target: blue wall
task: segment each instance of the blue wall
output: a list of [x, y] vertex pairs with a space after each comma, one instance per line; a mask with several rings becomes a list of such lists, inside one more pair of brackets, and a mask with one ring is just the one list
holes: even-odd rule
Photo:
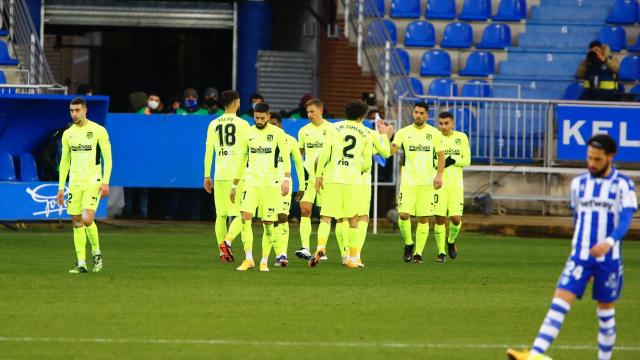
[[[69, 113], [69, 103], [75, 96], [49, 95], [0, 95], [0, 151], [16, 155], [24, 152], [32, 153], [37, 145], [55, 130], [66, 127], [71, 120]], [[105, 96], [86, 97], [88, 109], [88, 118], [103, 125], [106, 119], [109, 103], [109, 98]]]

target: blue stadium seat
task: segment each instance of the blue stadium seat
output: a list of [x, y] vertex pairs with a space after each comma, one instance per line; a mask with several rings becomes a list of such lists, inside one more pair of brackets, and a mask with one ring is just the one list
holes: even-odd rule
[[485, 80], [481, 80], [475, 79], [476, 80], [471, 80], [464, 84], [462, 88], [461, 97], [492, 97], [492, 93], [490, 85]]
[[501, 0], [499, 4], [498, 9], [496, 15], [491, 18], [495, 21], [519, 21], [526, 18], [527, 14], [527, 6], [525, 0]]
[[38, 176], [36, 163], [32, 155], [28, 153], [23, 153], [19, 155], [20, 164], [19, 162], [20, 170], [20, 181], [37, 181], [39, 180]]
[[456, 83], [452, 79], [448, 78], [441, 78], [439, 79], [434, 79], [430, 84], [428, 90], [428, 95], [433, 96], [447, 97], [458, 96], [458, 87]]
[[367, 33], [367, 45], [384, 45], [387, 38], [387, 33], [390, 38], [392, 45], [396, 45], [397, 41], [397, 34], [396, 27], [393, 21], [387, 19], [383, 20], [379, 20], [372, 22], [369, 26]]
[[564, 94], [562, 99], [567, 100], [578, 100], [584, 89], [583, 84], [582, 82], [574, 82], [567, 86], [567, 87]]
[[626, 48], [626, 33], [623, 27], [619, 26], [609, 26], [602, 29], [599, 34], [599, 40], [604, 44], [606, 44], [610, 47], [611, 51], [619, 51]]
[[617, 0], [614, 4], [611, 12], [606, 20], [607, 23], [616, 24], [634, 24], [638, 19], [639, 10], [637, 0]]
[[1, 69], [0, 71], [0, 84], [6, 84], [7, 82], [5, 74]]
[[9, 32], [8, 34], [8, 30], [4, 29], [0, 29], [0, 37], [3, 37], [8, 36]]
[[631, 45], [627, 47], [627, 50], [630, 52], [640, 52], [640, 34], [639, 34], [634, 45]]
[[0, 65], [8, 65], [12, 66], [14, 65], [18, 65], [18, 60], [13, 59], [9, 54], [8, 48], [6, 43], [5, 42], [0, 40]]
[[435, 46], [436, 39], [434, 26], [430, 23], [425, 21], [414, 21], [407, 25], [405, 34], [404, 43], [406, 47], [431, 47]]
[[422, 59], [420, 71], [420, 76], [451, 76], [451, 60], [450, 56], [446, 51], [440, 50], [431, 50], [424, 53]]
[[[390, 68], [389, 70], [391, 75], [395, 75], [410, 74], [410, 57], [407, 51], [403, 49], [397, 48], [393, 48], [390, 52]], [[383, 52], [380, 57], [380, 72], [384, 74], [385, 70], [385, 53]]]
[[491, 15], [491, 0], [464, 0], [463, 7], [462, 11], [458, 17], [460, 20], [471, 21], [486, 21]]
[[636, 100], [640, 100], [640, 84], [636, 84], [636, 85], [632, 87], [629, 91], [630, 94], [636, 95]]
[[393, 94], [393, 101], [396, 102], [400, 96], [407, 96], [424, 95], [424, 91], [422, 83], [419, 79], [412, 77], [408, 78], [409, 82], [405, 79], [401, 79], [397, 81], [394, 85]]
[[421, 13], [420, 8], [420, 0], [392, 0], [391, 5], [390, 16], [394, 18], [420, 18]]
[[[367, 17], [384, 17], [385, 13], [385, 5], [384, 0], [378, 0], [368, 1], [364, 0], [363, 3], [363, 9], [364, 7], [363, 15]], [[357, 17], [359, 13], [358, 2], [354, 1], [355, 7], [354, 15]]]
[[509, 26], [505, 24], [490, 24], [484, 29], [481, 42], [475, 46], [480, 49], [504, 49], [511, 46], [511, 30]]
[[0, 153], [0, 181], [17, 181], [16, 177], [14, 163], [11, 154], [7, 153]]
[[451, 20], [455, 19], [456, 15], [456, 11], [455, 4], [454, 0], [427, 0], [427, 4], [426, 8], [425, 17], [428, 19], [444, 19]]
[[636, 55], [628, 55], [621, 62], [618, 76], [619, 80], [624, 81], [631, 81], [640, 80], [640, 56]]
[[473, 51], [469, 56], [466, 63], [465, 67], [459, 71], [459, 75], [464, 76], [474, 76], [485, 77], [489, 75], [494, 73], [495, 65], [495, 61], [494, 56], [491, 52], [481, 51]]
[[444, 48], [468, 48], [472, 46], [473, 40], [473, 34], [471, 26], [467, 23], [463, 22], [452, 22], [445, 27], [442, 41], [440, 45]]

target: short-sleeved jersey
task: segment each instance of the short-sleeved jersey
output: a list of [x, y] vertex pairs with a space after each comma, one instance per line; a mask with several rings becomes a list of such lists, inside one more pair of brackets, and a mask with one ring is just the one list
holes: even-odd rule
[[[291, 158], [293, 159], [294, 163], [299, 186], [304, 186], [304, 170], [303, 165], [302, 156], [298, 147], [298, 143], [296, 139], [292, 136], [285, 133], [285, 138], [291, 154]], [[284, 159], [281, 153], [278, 159], [278, 163], [279, 173], [281, 177], [284, 177], [286, 170], [284, 164]]]
[[329, 128], [327, 140], [327, 145], [318, 163], [318, 175], [322, 175], [325, 183], [331, 183], [357, 185], [361, 185], [362, 181], [362, 173], [367, 171], [371, 165], [371, 159], [373, 146], [371, 132], [358, 122], [350, 120], [346, 120], [334, 124]]
[[[239, 150], [242, 154], [240, 157], [240, 162], [236, 164], [237, 170], [235, 177], [237, 179], [244, 173], [245, 186], [262, 186], [275, 185], [279, 184], [282, 179], [280, 166], [284, 166], [285, 171], [290, 171], [290, 151], [284, 131], [276, 126], [268, 124], [263, 129], [259, 129], [255, 126], [251, 126], [248, 131], [246, 138], [240, 139]], [[277, 162], [280, 157], [283, 159], [283, 164]]]
[[421, 128], [418, 128], [412, 124], [397, 131], [393, 140], [393, 144], [401, 148], [404, 154], [404, 158], [401, 169], [401, 184], [408, 185], [432, 185], [437, 171], [437, 166], [436, 153], [442, 151], [442, 136], [439, 130], [430, 125], [426, 124]]
[[299, 148], [304, 149], [304, 167], [308, 174], [315, 174], [315, 163], [323, 149], [328, 129], [332, 124], [325, 119], [321, 124], [317, 126], [312, 123], [307, 124], [300, 129], [298, 133], [298, 142]]
[[209, 123], [207, 132], [205, 156], [204, 169], [204, 176], [209, 178], [211, 171], [211, 167], [214, 154], [215, 156], [215, 165], [214, 180], [233, 180], [235, 175], [239, 153], [238, 146], [247, 135], [250, 125], [243, 119], [232, 114], [224, 114]]
[[[381, 135], [376, 131], [367, 127], [363, 124], [361, 125], [369, 132], [371, 137], [372, 155], [376, 155], [378, 154], [387, 159], [390, 155], [390, 144], [388, 139], [385, 135]], [[371, 185], [372, 181], [372, 177], [371, 173], [373, 164], [372, 161], [368, 170], [362, 174], [361, 179], [361, 185]], [[365, 158], [365, 163], [367, 160]]]
[[[620, 173], [617, 169], [613, 168], [611, 174], [607, 177], [594, 177], [589, 173], [578, 176], [572, 179], [570, 201], [576, 216], [574, 235], [572, 241], [572, 256], [576, 256], [581, 260], [590, 260], [589, 250], [598, 243], [604, 242], [618, 225], [621, 212], [626, 208], [637, 210], [637, 198], [633, 181]], [[620, 259], [620, 244], [618, 240], [612, 249], [603, 257], [595, 259], [597, 261], [616, 261]]]
[[[463, 187], [463, 168], [470, 165], [471, 158], [469, 142], [465, 133], [456, 131], [453, 131], [451, 135], [448, 136], [442, 135], [442, 146], [445, 158], [450, 156], [451, 158], [455, 160], [455, 164], [446, 167], [443, 172], [443, 187]], [[437, 164], [437, 158], [435, 160]]]
[[[60, 177], [59, 186], [63, 189], [67, 174], [65, 170], [69, 170], [69, 187], [92, 185], [99, 183], [108, 183], [111, 171], [111, 147], [108, 135], [106, 129], [102, 126], [92, 121], [88, 121], [85, 125], [81, 127], [75, 124], [63, 132], [62, 141], [62, 157], [60, 167]], [[104, 155], [105, 161], [105, 170], [103, 175], [101, 157]]]

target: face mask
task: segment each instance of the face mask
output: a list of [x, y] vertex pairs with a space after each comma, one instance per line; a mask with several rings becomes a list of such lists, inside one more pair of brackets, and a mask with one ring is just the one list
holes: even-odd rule
[[159, 102], [154, 100], [150, 100], [149, 102], [148, 100], [148, 107], [152, 110], [156, 110], [158, 108], [159, 104]]
[[198, 104], [198, 103], [197, 99], [188, 99], [184, 101], [186, 109], [187, 108], [193, 108], [197, 106]]
[[208, 108], [209, 107], [213, 107], [217, 105], [217, 100], [214, 98], [206, 98], [204, 101]]

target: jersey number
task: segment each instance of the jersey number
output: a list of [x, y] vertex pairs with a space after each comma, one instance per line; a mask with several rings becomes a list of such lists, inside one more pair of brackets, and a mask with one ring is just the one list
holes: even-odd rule
[[218, 133], [218, 135], [220, 142], [220, 146], [231, 146], [235, 144], [236, 140], [235, 134], [236, 130], [236, 126], [233, 124], [228, 124], [224, 126], [224, 130], [222, 124], [218, 124], [215, 129]]
[[356, 145], [356, 139], [355, 137], [351, 135], [347, 135], [344, 139], [345, 142], [349, 142], [349, 144], [343, 148], [343, 157], [348, 158], [354, 158], [354, 155], [349, 153]]

